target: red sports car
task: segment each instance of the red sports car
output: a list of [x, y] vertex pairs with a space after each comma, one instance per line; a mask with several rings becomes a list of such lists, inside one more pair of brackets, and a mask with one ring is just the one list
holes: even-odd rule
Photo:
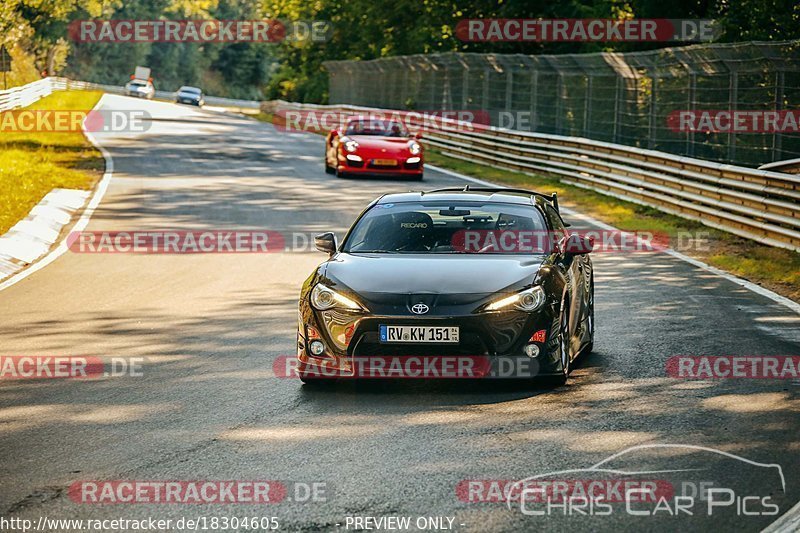
[[418, 180], [423, 180], [423, 150], [418, 140], [421, 135], [411, 135], [399, 121], [360, 117], [349, 119], [342, 135], [339, 130], [333, 130], [326, 136], [325, 166], [326, 172], [342, 177], [355, 174], [404, 176]]

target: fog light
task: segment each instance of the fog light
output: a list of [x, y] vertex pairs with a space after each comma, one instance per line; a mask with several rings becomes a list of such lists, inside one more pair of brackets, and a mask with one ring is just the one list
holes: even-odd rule
[[529, 344], [524, 347], [524, 352], [528, 357], [533, 358], [537, 357], [539, 354], [539, 349], [537, 345], [533, 344]]
[[325, 348], [324, 344], [320, 341], [316, 340], [310, 343], [309, 348], [312, 355], [317, 356], [321, 355], [324, 352]]
[[406, 162], [410, 164], [412, 164], [420, 162], [421, 158], [419, 157], [410, 157], [412, 158], [408, 158]]
[[349, 154], [345, 157], [350, 161], [358, 162], [362, 162], [363, 160], [360, 156], [353, 154]]

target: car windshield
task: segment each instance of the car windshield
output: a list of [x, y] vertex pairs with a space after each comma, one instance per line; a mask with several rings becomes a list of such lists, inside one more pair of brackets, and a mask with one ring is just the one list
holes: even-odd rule
[[468, 254], [472, 253], [499, 254], [544, 253], [550, 245], [544, 219], [539, 210], [533, 206], [500, 203], [444, 202], [406, 202], [394, 204], [377, 204], [358, 221], [341, 249], [348, 253]]
[[198, 88], [192, 87], [181, 87], [178, 92], [196, 94], [200, 94], [201, 92], [202, 91]]
[[135, 87], [145, 87], [146, 85], [146, 83], [138, 81], [132, 81], [131, 83], [130, 81], [130, 86]]
[[373, 119], [361, 119], [350, 121], [347, 126], [345, 135], [366, 135], [390, 137], [409, 137], [408, 132], [400, 122], [387, 120]]

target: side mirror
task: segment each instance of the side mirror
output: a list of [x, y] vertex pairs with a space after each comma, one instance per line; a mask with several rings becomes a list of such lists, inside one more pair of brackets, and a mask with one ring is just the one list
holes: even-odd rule
[[421, 132], [417, 132], [412, 136], [416, 139], [419, 140], [423, 138], [423, 136]]
[[327, 232], [315, 236], [315, 245], [317, 250], [328, 253], [329, 255], [333, 255], [336, 251], [338, 246], [334, 232]]
[[330, 131], [330, 137], [333, 138], [338, 137], [339, 135], [339, 131], [336, 129], [334, 129]]
[[574, 233], [566, 239], [566, 242], [564, 248], [564, 254], [571, 256], [580, 255], [589, 253], [593, 250], [594, 242], [591, 238]]

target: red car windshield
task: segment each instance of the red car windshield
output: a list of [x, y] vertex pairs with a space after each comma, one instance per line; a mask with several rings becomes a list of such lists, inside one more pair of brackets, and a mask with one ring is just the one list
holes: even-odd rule
[[348, 135], [366, 135], [390, 137], [409, 137], [408, 132], [400, 122], [387, 120], [373, 119], [366, 119], [362, 120], [353, 120], [348, 123], [345, 134]]

